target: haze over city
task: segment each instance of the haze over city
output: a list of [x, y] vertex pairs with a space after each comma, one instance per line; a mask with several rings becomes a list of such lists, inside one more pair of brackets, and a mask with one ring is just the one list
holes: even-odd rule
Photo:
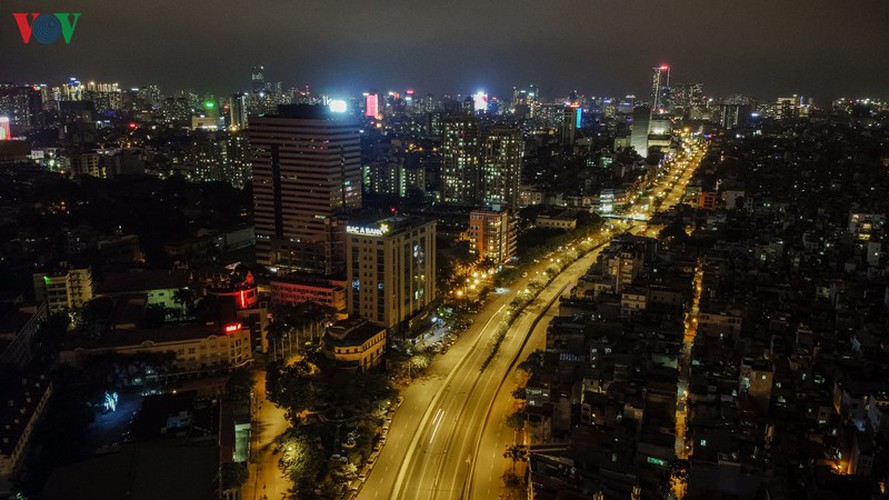
[[[384, 0], [375, 2], [327, 1], [290, 2], [265, 0], [246, 4], [228, 0], [210, 3], [166, 1], [139, 2], [100, 0], [41, 3], [25, 0], [9, 0], [0, 5], [1, 78], [39, 83], [76, 77], [86, 80], [118, 81], [130, 87], [154, 83], [166, 89], [192, 88], [217, 92], [243, 90], [246, 68], [259, 63], [267, 66], [270, 79], [296, 85], [308, 84], [323, 93], [354, 93], [367, 88], [413, 88], [422, 93], [469, 93], [480, 90], [503, 97], [515, 86], [535, 84], [552, 96], [575, 88], [591, 96], [643, 92], [648, 82], [638, 67], [668, 63], [678, 68], [675, 78], [706, 82], [711, 92], [723, 95], [739, 92], [766, 100], [790, 91], [825, 99], [878, 94], [889, 77], [889, 61], [877, 55], [889, 42], [889, 5], [880, 0], [785, 2], [757, 0], [743, 2], [690, 0], [656, 4], [646, 1], [557, 1], [543, 4], [527, 0], [429, 2]], [[82, 13], [76, 34], [70, 46], [24, 46], [9, 13], [47, 10]]]

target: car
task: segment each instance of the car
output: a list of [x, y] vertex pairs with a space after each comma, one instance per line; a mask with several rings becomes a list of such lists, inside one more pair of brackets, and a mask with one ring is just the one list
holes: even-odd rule
[[363, 472], [358, 476], [359, 481], [363, 482], [362, 483], [366, 481], [367, 477], [367, 473]]

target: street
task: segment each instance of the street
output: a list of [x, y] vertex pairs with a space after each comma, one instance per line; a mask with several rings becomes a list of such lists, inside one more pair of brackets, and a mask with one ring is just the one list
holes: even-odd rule
[[[393, 419], [387, 443], [360, 494], [360, 499], [401, 498], [495, 498], [500, 488], [501, 476], [509, 467], [509, 462], [501, 455], [514, 437], [504, 418], [512, 408], [510, 401], [512, 386], [509, 382], [515, 362], [544, 340], [547, 305], [587, 271], [598, 255], [598, 249], [589, 253], [568, 267], [552, 281], [515, 321], [492, 362], [483, 368], [488, 349], [486, 340], [494, 336], [501, 321], [501, 314], [513, 298], [525, 288], [528, 279], [518, 279], [508, 291], [486, 304], [473, 324], [447, 354], [438, 357], [431, 367], [429, 377], [404, 390], [404, 403]], [[697, 151], [678, 158], [678, 172], [671, 171], [654, 186], [653, 196], [663, 196], [663, 207], [671, 206], [681, 199], [686, 186], [703, 155]], [[642, 229], [646, 233], [654, 230], [639, 223], [632, 223], [626, 229]], [[531, 276], [543, 268], [542, 264], [528, 270]]]
[[257, 370], [254, 374], [254, 412], [251, 440], [251, 455], [248, 463], [249, 479], [242, 488], [242, 499], [263, 499], [276, 500], [290, 497], [289, 492], [291, 485], [289, 479], [285, 477], [278, 466], [280, 454], [275, 453], [275, 439], [287, 430], [289, 423], [286, 418], [284, 411], [266, 399], [265, 379], [266, 375], [264, 370]]

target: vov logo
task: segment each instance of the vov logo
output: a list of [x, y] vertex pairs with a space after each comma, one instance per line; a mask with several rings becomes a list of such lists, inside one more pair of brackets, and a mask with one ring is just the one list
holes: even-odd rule
[[42, 44], [47, 45], [55, 43], [61, 36], [66, 44], [70, 44], [79, 18], [82, 13], [56, 13], [52, 14], [44, 13], [13, 13], [16, 22], [24, 43], [28, 45], [32, 37]]

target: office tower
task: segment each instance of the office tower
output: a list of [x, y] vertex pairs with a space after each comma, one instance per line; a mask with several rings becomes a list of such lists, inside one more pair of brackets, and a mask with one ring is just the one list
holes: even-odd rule
[[801, 117], [803, 115], [804, 103], [804, 97], [794, 94], [790, 97], [779, 97], [776, 102], [775, 109], [776, 118], [785, 119], [793, 119]]
[[647, 157], [648, 153], [648, 138], [650, 129], [651, 115], [651, 108], [644, 106], [637, 106], [633, 111], [633, 119], [631, 131], [630, 145], [635, 149], [636, 153], [643, 157]]
[[513, 128], [498, 127], [490, 130], [484, 141], [482, 182], [483, 192], [482, 200], [485, 204], [493, 206], [507, 206], [514, 210], [518, 207], [519, 191], [523, 161], [524, 149], [524, 143], [521, 131]]
[[365, 116], [371, 118], [377, 118], [380, 113], [379, 106], [379, 98], [378, 94], [374, 93], [370, 93], [365, 96]]
[[473, 112], [477, 114], [486, 112], [488, 108], [488, 97], [486, 93], [480, 91], [475, 93], [472, 97], [473, 101]]
[[742, 104], [722, 104], [720, 107], [720, 123], [722, 127], [729, 130], [732, 129], [741, 128], [745, 126], [750, 115], [750, 106]]
[[443, 124], [444, 139], [442, 145], [441, 190], [441, 201], [448, 204], [473, 205], [477, 203], [479, 198], [480, 163], [479, 124], [477, 118], [467, 115], [454, 115], [444, 119]]
[[706, 100], [702, 83], [680, 83], [671, 87], [669, 99], [671, 108], [678, 109], [682, 109], [687, 115], [692, 109], [705, 105]]
[[570, 146], [574, 144], [576, 137], [576, 131], [580, 125], [582, 109], [577, 106], [566, 106], [561, 110], [562, 112], [560, 123], [560, 135], [563, 146]]
[[264, 66], [259, 65], [252, 68], [251, 80], [252, 86], [252, 93], [255, 94], [263, 94], [263, 95], [267, 92], [264, 74]]
[[254, 199], [257, 261], [261, 264], [320, 274], [341, 273], [344, 259], [338, 213], [361, 206], [361, 173], [359, 127], [344, 113], [333, 112], [326, 106], [295, 104], [279, 107], [278, 114], [252, 118], [248, 134], [255, 153], [253, 163]]
[[182, 97], [169, 97], [164, 100], [161, 109], [164, 123], [181, 125], [189, 122], [191, 115], [191, 110], [186, 98]]
[[43, 102], [41, 90], [35, 87], [6, 84], [0, 84], [0, 115], [6, 116], [9, 120], [9, 125], [16, 128], [17, 132], [30, 129], [37, 126], [42, 113]]
[[230, 130], [234, 131], [246, 129], [248, 123], [247, 95], [243, 93], [233, 94], [229, 107], [230, 121]]
[[0, 140], [11, 140], [10, 118], [6, 116], [0, 116]]
[[348, 314], [361, 317], [386, 328], [393, 328], [421, 312], [435, 300], [435, 222], [423, 220], [415, 217], [396, 216], [364, 224], [353, 223], [346, 227], [347, 285]]
[[670, 84], [670, 69], [668, 65], [663, 65], [653, 68], [652, 83], [652, 112], [657, 113], [663, 112], [666, 100], [664, 95], [668, 92]]
[[516, 254], [517, 231], [515, 220], [511, 218], [508, 210], [473, 210], [470, 215], [469, 235], [470, 239], [470, 253], [479, 261], [488, 260], [497, 265], [509, 262]]

